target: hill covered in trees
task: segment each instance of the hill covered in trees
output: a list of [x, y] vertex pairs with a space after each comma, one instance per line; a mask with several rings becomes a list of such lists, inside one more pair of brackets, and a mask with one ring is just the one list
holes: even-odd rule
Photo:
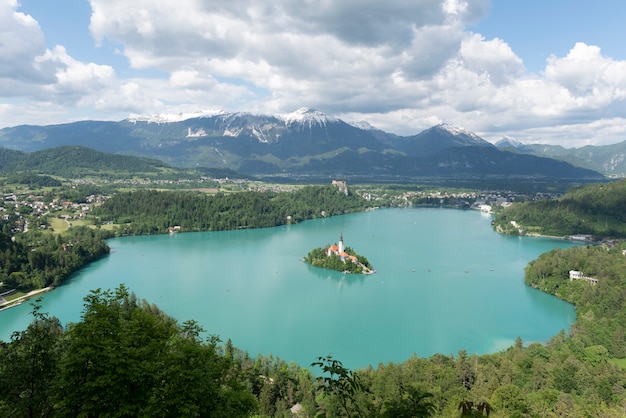
[[7, 177], [6, 183], [12, 183], [15, 176], [27, 176], [42, 175], [53, 176], [60, 179], [76, 179], [95, 178], [109, 180], [160, 180], [164, 181], [183, 179], [188, 181], [192, 179], [199, 180], [208, 177], [237, 179], [242, 178], [253, 179], [249, 176], [244, 176], [229, 169], [215, 169], [200, 167], [183, 169], [172, 167], [157, 159], [126, 155], [108, 153], [81, 146], [62, 146], [29, 153], [0, 148], [0, 175]]
[[0, 171], [8, 173], [27, 171], [59, 176], [67, 178], [79, 177], [96, 173], [105, 173], [111, 175], [126, 175], [136, 173], [157, 173], [169, 166], [155, 159], [105, 153], [81, 146], [62, 146], [29, 153], [0, 149]]
[[571, 190], [558, 199], [550, 200], [541, 200], [514, 204], [497, 213], [494, 220], [495, 226], [500, 232], [511, 234], [534, 234], [554, 236], [565, 236], [581, 234], [593, 235], [596, 239], [605, 238], [626, 238], [626, 180], [605, 183], [596, 183], [578, 187]]
[[[556, 249], [542, 255], [526, 267], [526, 284], [558, 297], [576, 306], [578, 321], [571, 331], [584, 342], [588, 354], [592, 351], [600, 353], [606, 357], [626, 358], [626, 252], [626, 243], [620, 242], [612, 247], [608, 245], [576, 247], [567, 249]], [[583, 280], [569, 280], [569, 270], [581, 271], [585, 276], [597, 279], [597, 284], [593, 285]]]
[[6, 289], [28, 290], [60, 285], [63, 280], [76, 270], [93, 261], [109, 253], [109, 247], [103, 239], [111, 235], [105, 231], [96, 230], [85, 227], [78, 227], [72, 228], [62, 235], [54, 235], [50, 233], [35, 230], [25, 234], [17, 234], [12, 236], [10, 232], [11, 222], [0, 221], [0, 225], [3, 229], [0, 235], [0, 290]]
[[153, 234], [166, 233], [170, 227], [179, 226], [182, 231], [208, 231], [270, 227], [304, 220], [337, 215], [364, 210], [369, 203], [364, 199], [351, 193], [342, 193], [337, 187], [330, 186], [307, 186], [292, 192], [257, 192], [221, 193], [214, 195], [176, 191], [167, 192], [150, 190], [117, 193], [100, 207], [94, 209], [93, 214], [101, 223], [110, 222], [120, 225], [117, 233], [124, 235], [133, 234]]

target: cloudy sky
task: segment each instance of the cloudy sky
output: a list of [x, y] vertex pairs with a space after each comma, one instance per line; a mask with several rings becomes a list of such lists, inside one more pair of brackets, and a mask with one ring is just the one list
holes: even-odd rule
[[411, 135], [442, 122], [471, 130], [493, 143], [506, 135], [521, 142], [560, 144], [567, 147], [610, 144], [626, 140], [626, 2], [622, 0], [332, 0], [37, 0], [0, 0], [0, 126], [62, 123], [85, 119], [120, 120], [132, 115], [150, 115], [219, 110], [275, 114], [310, 107], [350, 122], [366, 121], [380, 129], [402, 135]]

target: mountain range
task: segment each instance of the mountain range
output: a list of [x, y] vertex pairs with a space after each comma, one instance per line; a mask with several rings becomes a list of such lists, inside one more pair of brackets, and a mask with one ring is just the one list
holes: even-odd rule
[[263, 115], [241, 112], [232, 113], [222, 112], [154, 118], [136, 117], [117, 122], [105, 121], [84, 121], [65, 124], [42, 126], [24, 125], [0, 129], [0, 146], [8, 149], [29, 152], [70, 145], [87, 147], [102, 152], [158, 159], [172, 166], [188, 168], [207, 167], [234, 170], [241, 173], [263, 177], [290, 176], [344, 177], [402, 179], [434, 177], [443, 178], [487, 178], [518, 179], [522, 178], [598, 180], [604, 178], [603, 171], [591, 166], [577, 166], [574, 161], [562, 161], [557, 152], [549, 156], [538, 149], [528, 150], [509, 144], [493, 145], [469, 131], [444, 124], [438, 125], [412, 136], [399, 136], [379, 130], [366, 123], [350, 124], [315, 110], [303, 108], [287, 115]]
[[592, 146], [590, 145], [578, 148], [566, 148], [558, 145], [536, 144], [525, 144], [508, 138], [504, 138], [495, 144], [499, 149], [531, 155], [546, 157], [564, 161], [576, 166], [585, 168], [599, 172], [607, 176], [621, 178], [626, 176], [626, 140], [615, 144], [599, 146]]

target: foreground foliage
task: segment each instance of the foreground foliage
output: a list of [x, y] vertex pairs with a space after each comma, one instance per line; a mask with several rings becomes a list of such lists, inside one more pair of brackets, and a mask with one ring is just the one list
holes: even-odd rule
[[216, 338], [203, 340], [199, 337], [201, 330], [193, 321], [180, 326], [156, 307], [138, 300], [122, 286], [113, 292], [96, 290], [85, 298], [85, 308], [80, 322], [63, 329], [56, 318], [50, 318], [35, 308], [35, 318], [26, 331], [14, 333], [10, 342], [0, 349], [0, 416], [184, 416], [241, 417], [248, 416], [256, 407], [255, 399], [244, 387], [239, 374], [228, 357], [220, 355]]
[[[456, 356], [437, 354], [429, 358], [412, 357], [402, 363], [388, 363], [351, 372], [330, 355], [318, 358], [311, 364], [322, 372], [317, 378], [312, 371], [269, 355], [254, 358], [233, 346], [230, 340], [223, 345], [215, 335], [202, 339], [203, 332], [193, 320], [179, 324], [155, 306], [139, 300], [123, 286], [113, 291], [92, 291], [85, 299], [85, 307], [80, 322], [63, 327], [58, 320], [40, 312], [36, 305], [33, 311], [34, 320], [25, 331], [14, 333], [10, 341], [0, 344], [0, 416], [192, 416], [230, 417], [245, 416], [270, 417], [312, 416], [338, 417], [485, 417], [621, 417], [626, 406], [626, 372], [608, 360], [617, 347], [606, 348], [601, 343], [602, 334], [591, 333], [581, 317], [568, 337], [562, 332], [545, 344], [533, 343], [525, 347], [519, 338], [513, 347], [499, 353], [479, 356], [460, 351]], [[597, 320], [610, 326], [623, 309], [618, 305], [617, 311], [607, 310], [605, 316], [599, 311]]]

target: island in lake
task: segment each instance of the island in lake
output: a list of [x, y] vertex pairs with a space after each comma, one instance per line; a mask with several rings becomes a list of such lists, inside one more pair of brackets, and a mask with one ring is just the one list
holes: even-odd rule
[[340, 271], [346, 273], [369, 274], [376, 273], [369, 262], [366, 257], [358, 254], [352, 249], [344, 245], [343, 235], [341, 234], [339, 242], [328, 246], [324, 248], [322, 247], [313, 249], [303, 260], [313, 266]]

